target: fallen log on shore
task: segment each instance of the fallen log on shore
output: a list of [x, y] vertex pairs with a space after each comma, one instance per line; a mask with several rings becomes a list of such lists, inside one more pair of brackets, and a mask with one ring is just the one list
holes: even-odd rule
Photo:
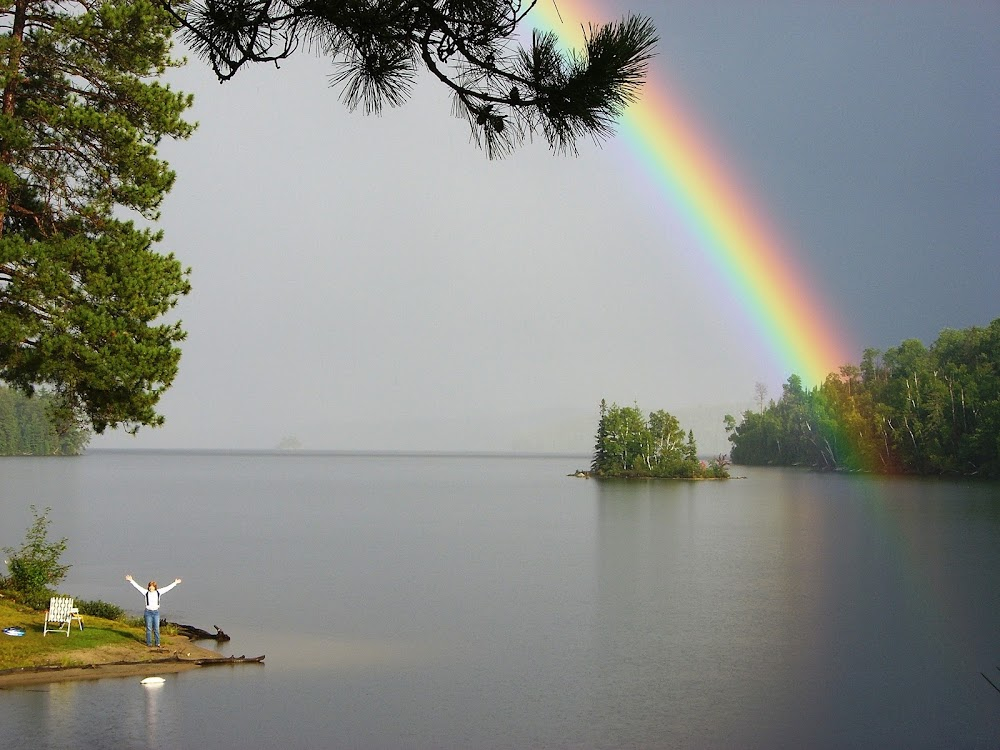
[[64, 669], [95, 669], [106, 666], [143, 666], [149, 664], [156, 664], [181, 663], [201, 666], [219, 664], [256, 663], [263, 663], [265, 655], [254, 657], [238, 656], [185, 658], [176, 653], [172, 655], [160, 658], [139, 661], [127, 660], [78, 665], [43, 665], [35, 667], [23, 668], [19, 671], [29, 670], [34, 671], [58, 671]]
[[164, 620], [164, 624], [169, 624], [176, 628], [179, 634], [184, 636], [192, 640], [215, 640], [219, 642], [226, 642], [231, 640], [231, 637], [221, 630], [217, 625], [213, 625], [217, 632], [213, 634], [194, 626], [172, 623], [167, 623]]
[[[238, 657], [234, 656], [213, 658], [200, 658], [192, 661], [202, 667], [203, 666], [222, 664], [251, 663], [263, 663], [265, 656], [263, 655], [255, 657], [248, 657], [242, 655]], [[189, 660], [179, 659], [182, 661], [187, 661]]]

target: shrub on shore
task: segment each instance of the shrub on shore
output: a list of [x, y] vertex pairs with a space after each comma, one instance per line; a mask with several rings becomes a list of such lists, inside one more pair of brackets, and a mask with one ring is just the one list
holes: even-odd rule
[[78, 600], [75, 603], [82, 615], [87, 615], [101, 618], [113, 621], [124, 621], [127, 616], [123, 608], [117, 605], [99, 600]]
[[68, 541], [65, 537], [57, 541], [50, 541], [47, 536], [50, 522], [48, 515], [52, 508], [46, 507], [40, 514], [34, 504], [30, 508], [34, 519], [20, 548], [8, 547], [3, 548], [6, 557], [4, 561], [10, 573], [3, 583], [4, 587], [18, 593], [18, 600], [37, 609], [40, 602], [42, 610], [47, 606], [49, 597], [55, 595], [51, 588], [62, 582], [71, 566], [59, 563]]

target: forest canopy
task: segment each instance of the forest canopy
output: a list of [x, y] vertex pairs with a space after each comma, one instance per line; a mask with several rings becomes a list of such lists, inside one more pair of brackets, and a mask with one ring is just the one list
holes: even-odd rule
[[733, 463], [752, 465], [802, 465], [826, 469], [858, 470], [888, 473], [974, 475], [1000, 478], [1000, 318], [983, 328], [945, 329], [930, 347], [913, 338], [883, 352], [866, 349], [860, 365], [844, 365], [817, 388], [805, 390], [798, 375], [790, 376], [778, 401], [744, 413], [739, 425], [731, 415], [726, 416]]

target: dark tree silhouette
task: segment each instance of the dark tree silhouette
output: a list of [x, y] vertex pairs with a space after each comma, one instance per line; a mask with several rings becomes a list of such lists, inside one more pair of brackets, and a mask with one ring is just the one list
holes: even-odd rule
[[453, 92], [455, 113], [467, 119], [475, 140], [491, 158], [504, 155], [533, 134], [542, 134], [553, 151], [575, 153], [578, 139], [587, 135], [599, 140], [612, 132], [613, 123], [639, 92], [657, 37], [650, 19], [632, 15], [612, 24], [586, 26], [583, 51], [562, 51], [555, 34], [533, 32], [529, 46], [523, 46], [514, 38], [537, 3], [505, 0], [184, 0], [164, 3], [182, 29], [183, 39], [196, 54], [209, 61], [221, 82], [231, 78], [250, 63], [277, 63], [303, 48], [331, 58], [335, 69], [331, 81], [342, 89], [342, 99], [350, 109], [362, 107], [366, 113], [378, 113], [385, 105], [396, 106], [406, 101], [422, 68]]

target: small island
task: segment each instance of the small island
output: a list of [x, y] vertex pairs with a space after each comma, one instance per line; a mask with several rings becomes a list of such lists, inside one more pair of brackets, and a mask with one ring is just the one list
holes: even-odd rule
[[708, 462], [699, 459], [693, 431], [684, 431], [676, 417], [662, 410], [650, 413], [647, 420], [638, 406], [628, 407], [610, 406], [602, 399], [600, 406], [600, 419], [590, 472], [576, 472], [575, 476], [632, 478], [729, 479], [728, 457], [721, 455]]

